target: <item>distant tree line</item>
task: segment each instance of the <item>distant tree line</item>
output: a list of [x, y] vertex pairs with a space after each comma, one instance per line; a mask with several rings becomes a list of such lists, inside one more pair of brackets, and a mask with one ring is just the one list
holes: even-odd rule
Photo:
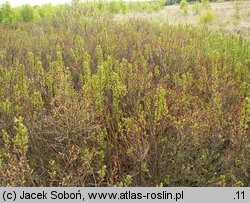
[[[182, 2], [180, 1], [182, 0], [166, 0], [166, 5], [172, 5], [178, 3]], [[194, 2], [197, 0], [187, 0], [187, 2]], [[219, 0], [217, 0], [208, 0], [211, 2], [215, 2]], [[227, 0], [225, 1], [229, 1], [231, 0]], [[199, 0], [200, 2], [202, 1], [200, 0]]]
[[16, 8], [11, 7], [10, 2], [3, 3], [5, 4], [0, 5], [0, 23], [5, 24], [9, 24], [14, 23], [20, 21], [29, 22], [35, 20], [41, 19], [45, 19], [49, 18], [53, 16], [57, 16], [63, 13], [66, 8], [64, 5], [52, 6], [52, 4], [47, 4], [40, 6], [35, 6], [33, 7], [29, 5], [28, 4], [20, 7], [14, 7]]
[[120, 0], [106, 1], [108, 0], [85, 2], [78, 0], [72, 0], [71, 4], [67, 5], [68, 4], [63, 4], [55, 6], [51, 4], [47, 4], [40, 6], [31, 6], [27, 4], [23, 6], [19, 7], [11, 7], [11, 5], [8, 1], [0, 6], [0, 24], [11, 24], [17, 22], [30, 22], [36, 20], [43, 19], [47, 19], [53, 17], [65, 15], [68, 7], [76, 8], [77, 10], [81, 10], [81, 15], [97, 15], [107, 13], [111, 14], [131, 12], [138, 11], [150, 12], [157, 11], [164, 7], [166, 4], [166, 0], [156, 0], [151, 2], [147, 1], [143, 2], [128, 2]]

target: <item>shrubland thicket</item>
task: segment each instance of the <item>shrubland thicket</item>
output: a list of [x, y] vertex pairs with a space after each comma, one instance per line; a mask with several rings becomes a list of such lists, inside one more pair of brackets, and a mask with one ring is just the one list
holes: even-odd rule
[[249, 136], [250, 104], [250, 42], [240, 37], [220, 34], [207, 29], [181, 25], [158, 24], [147, 20], [114, 20], [110, 11], [100, 14], [96, 7], [87, 7], [75, 2], [66, 8], [64, 15], [45, 20], [0, 25], [0, 186], [247, 186], [249, 182], [249, 157], [250, 153]]

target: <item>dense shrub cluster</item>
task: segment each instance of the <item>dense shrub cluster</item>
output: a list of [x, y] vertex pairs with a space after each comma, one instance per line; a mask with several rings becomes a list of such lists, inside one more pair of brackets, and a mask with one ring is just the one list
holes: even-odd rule
[[221, 35], [208, 30], [185, 26], [161, 25], [139, 20], [127, 21], [112, 20], [111, 16], [93, 17], [80, 16], [76, 8], [68, 18], [22, 24], [15, 26], [0, 25], [0, 186], [158, 186], [246, 186], [249, 182], [249, 146], [250, 92], [249, 78], [250, 58], [250, 43], [242, 38]]

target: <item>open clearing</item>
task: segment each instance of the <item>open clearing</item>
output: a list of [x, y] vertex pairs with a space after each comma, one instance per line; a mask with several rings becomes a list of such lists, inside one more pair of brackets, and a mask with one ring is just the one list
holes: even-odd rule
[[[250, 1], [246, 1], [228, 2], [215, 3], [211, 3], [211, 8], [215, 15], [215, 20], [206, 25], [210, 26], [209, 27], [223, 32], [227, 32], [243, 36], [250, 39]], [[159, 12], [145, 13], [138, 12], [134, 13], [129, 13], [125, 15], [119, 14], [115, 17], [120, 18], [130, 19], [131, 18], [145, 18], [162, 22], [168, 22], [172, 24], [176, 24], [181, 23], [186, 24], [186, 23], [194, 25], [200, 25], [199, 21], [200, 15], [195, 15], [193, 12], [193, 5], [188, 5], [188, 14], [186, 15], [183, 14], [180, 8], [180, 4], [177, 5], [167, 6]], [[238, 14], [236, 13], [238, 9]]]

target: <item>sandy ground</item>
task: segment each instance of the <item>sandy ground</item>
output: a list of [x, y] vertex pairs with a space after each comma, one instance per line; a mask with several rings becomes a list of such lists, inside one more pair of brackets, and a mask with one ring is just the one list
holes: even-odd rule
[[[241, 35], [249, 39], [250, 39], [250, 0], [246, 0], [244, 1], [240, 1], [216, 3], [211, 3], [211, 9], [215, 15], [215, 19], [211, 22], [207, 24], [210, 28], [218, 30], [222, 32], [227, 32], [232, 33], [237, 35]], [[164, 9], [158, 12], [148, 13], [131, 13], [123, 15], [119, 14], [114, 17], [118, 19], [141, 18], [145, 18], [159, 22], [168, 22], [172, 24], [185, 23], [192, 24], [196, 26], [200, 26], [200, 18], [202, 14], [194, 14], [193, 9], [193, 5], [190, 4], [188, 7], [188, 14], [185, 16], [181, 10], [179, 5], [166, 6]], [[238, 14], [236, 13], [238, 9]]]

